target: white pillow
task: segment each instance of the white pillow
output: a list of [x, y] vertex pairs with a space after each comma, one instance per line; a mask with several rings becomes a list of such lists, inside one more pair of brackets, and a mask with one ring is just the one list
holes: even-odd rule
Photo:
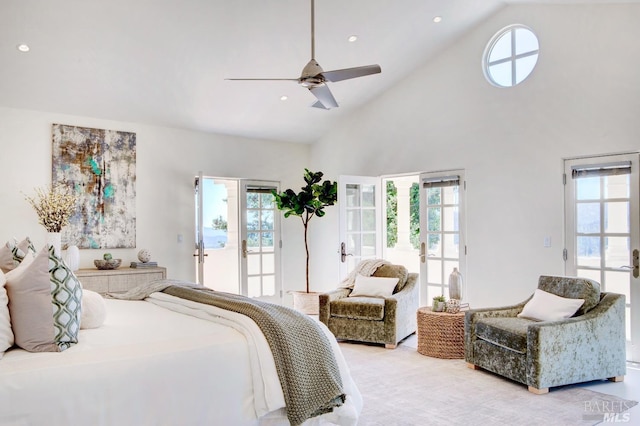
[[540, 289], [536, 289], [532, 298], [525, 305], [521, 313], [516, 316], [539, 321], [554, 321], [568, 318], [575, 314], [579, 308], [583, 305], [585, 299], [574, 299], [564, 298], [551, 293], [546, 292]]
[[80, 328], [85, 329], [98, 328], [103, 324], [106, 318], [106, 305], [102, 296], [94, 291], [83, 289], [82, 302], [82, 311]]
[[349, 295], [351, 297], [363, 296], [368, 297], [390, 297], [393, 293], [393, 291], [399, 280], [398, 278], [376, 277], [371, 276], [367, 277], [357, 274], [353, 290]]
[[0, 359], [1, 359], [5, 351], [13, 345], [14, 341], [14, 337], [11, 326], [8, 305], [8, 296], [5, 288], [6, 280], [4, 273], [0, 269]]

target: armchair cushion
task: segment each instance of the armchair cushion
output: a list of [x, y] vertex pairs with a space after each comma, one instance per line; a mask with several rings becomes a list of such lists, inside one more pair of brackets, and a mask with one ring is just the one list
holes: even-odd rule
[[527, 327], [535, 321], [523, 318], [505, 317], [491, 317], [479, 320], [476, 325], [476, 337], [483, 340], [498, 346], [503, 347], [521, 354], [525, 354], [527, 349]]
[[601, 296], [600, 284], [594, 280], [583, 278], [556, 276], [540, 276], [538, 284], [539, 289], [558, 296], [571, 299], [585, 299], [584, 304], [578, 310], [574, 316], [579, 316], [585, 314], [595, 307], [600, 302]]
[[361, 275], [357, 275], [353, 290], [349, 295], [349, 297], [363, 296], [374, 297], [388, 297], [392, 295], [394, 289], [398, 283], [398, 278], [374, 277], [376, 276], [366, 277]]
[[533, 296], [525, 305], [521, 313], [518, 314], [518, 317], [539, 321], [555, 321], [568, 318], [574, 315], [584, 303], [585, 299], [571, 299], [558, 296], [536, 288]]
[[408, 271], [406, 267], [402, 265], [388, 264], [384, 264], [376, 269], [372, 276], [379, 277], [398, 278], [398, 282], [393, 292], [394, 294], [402, 290], [407, 282], [408, 275]]
[[330, 302], [331, 316], [336, 317], [379, 321], [384, 318], [385, 298], [363, 297], [347, 297]]

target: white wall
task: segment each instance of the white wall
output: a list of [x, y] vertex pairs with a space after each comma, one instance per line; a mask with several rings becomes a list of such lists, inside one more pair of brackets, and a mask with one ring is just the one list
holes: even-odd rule
[[[19, 239], [30, 236], [38, 248], [44, 246], [46, 234], [35, 213], [24, 198], [24, 194], [33, 195], [35, 187], [51, 185], [52, 123], [56, 123], [134, 132], [137, 134], [137, 189], [136, 212], [137, 220], [137, 249], [81, 250], [81, 267], [93, 267], [93, 259], [102, 258], [102, 253], [109, 251], [126, 265], [135, 259], [138, 249], [147, 248], [151, 251], [153, 260], [166, 267], [170, 278], [195, 280], [194, 253], [194, 205], [193, 180], [199, 169], [207, 175], [225, 177], [240, 177], [280, 181], [283, 189], [292, 185], [300, 186], [303, 170], [307, 166], [309, 145], [246, 139], [131, 123], [24, 110], [0, 108], [0, 197], [1, 203], [0, 244], [14, 236]], [[296, 223], [286, 221], [283, 225], [283, 238], [293, 241], [283, 247], [285, 283], [292, 283], [287, 289], [301, 289], [305, 285], [296, 286], [296, 282], [304, 280], [304, 257], [301, 253], [301, 232]], [[177, 235], [184, 235], [184, 241], [178, 244]]]
[[[367, 106], [313, 146], [311, 154], [313, 167], [333, 176], [344, 174], [378, 175], [463, 168], [467, 178], [467, 295], [473, 307], [517, 302], [533, 292], [540, 274], [563, 274], [563, 212], [562, 159], [572, 157], [640, 150], [640, 5], [582, 6], [560, 5], [529, 6], [523, 5], [505, 8], [441, 54], [437, 59]], [[481, 56], [487, 42], [498, 30], [514, 22], [530, 26], [539, 37], [541, 51], [538, 64], [530, 78], [515, 88], [498, 90], [485, 80], [481, 68]], [[329, 289], [338, 279], [337, 248], [339, 244], [337, 212], [331, 212], [326, 219], [314, 224], [312, 239], [317, 256], [313, 261], [314, 269], [323, 273], [322, 285]], [[544, 236], [551, 236], [552, 248], [543, 248]]]

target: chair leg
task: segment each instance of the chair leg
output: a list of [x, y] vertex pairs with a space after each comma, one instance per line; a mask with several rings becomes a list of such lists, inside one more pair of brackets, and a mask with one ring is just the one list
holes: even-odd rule
[[549, 388], [540, 388], [542, 389], [535, 388], [531, 386], [528, 386], [529, 393], [530, 392], [539, 395], [545, 394], [549, 392]]
[[624, 380], [624, 376], [614, 376], [616, 377], [612, 377], [608, 378], [609, 381], [616, 382], [623, 382]]
[[466, 366], [471, 369], [474, 370], [478, 370], [481, 368], [476, 365], [471, 363], [466, 363]]
[[385, 348], [388, 349], [395, 349], [397, 346], [397, 344], [385, 344]]

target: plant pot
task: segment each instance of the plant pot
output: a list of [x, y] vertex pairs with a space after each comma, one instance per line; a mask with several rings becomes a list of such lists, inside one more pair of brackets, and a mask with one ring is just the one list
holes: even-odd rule
[[432, 311], [435, 312], [442, 312], [445, 310], [446, 306], [446, 302], [443, 301], [433, 300]]
[[294, 308], [295, 309], [302, 313], [310, 315], [319, 315], [319, 293], [315, 292], [312, 292], [292, 291]]

